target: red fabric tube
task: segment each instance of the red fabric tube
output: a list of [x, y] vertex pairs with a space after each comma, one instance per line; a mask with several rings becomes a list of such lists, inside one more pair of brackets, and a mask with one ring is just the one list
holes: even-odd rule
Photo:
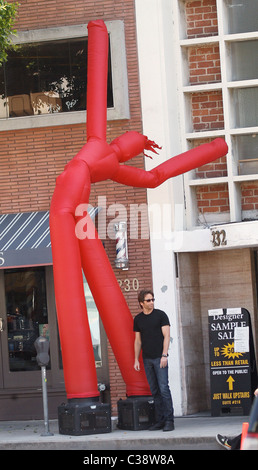
[[95, 232], [95, 237], [90, 240], [86, 238], [80, 241], [80, 246], [83, 269], [100, 315], [107, 335], [118, 364], [126, 386], [126, 392], [127, 396], [140, 395], [149, 395], [151, 394], [144, 370], [143, 363], [141, 365], [141, 371], [135, 371], [133, 367], [134, 361], [134, 345], [133, 318], [128, 307], [111, 266], [102, 243], [98, 236], [94, 225], [90, 218], [87, 222], [87, 229], [91, 234]]
[[87, 89], [87, 139], [93, 136], [95, 136], [106, 140], [107, 98], [107, 84], [108, 62], [108, 34], [105, 24], [101, 19], [96, 21], [91, 21], [88, 25], [89, 36], [88, 37], [88, 72]]
[[52, 198], [50, 210], [50, 227], [55, 289], [56, 304], [62, 355], [64, 375], [67, 397], [71, 398], [94, 397], [99, 396], [94, 356], [84, 294], [79, 243], [75, 235], [75, 221], [74, 212], [81, 199], [81, 195], [88, 183], [88, 195], [89, 193], [89, 173], [87, 165], [83, 161], [73, 160], [58, 179], [54, 194]]
[[169, 159], [152, 170], [148, 171], [124, 165], [120, 165], [117, 169], [116, 173], [112, 176], [112, 180], [129, 186], [137, 187], [154, 188], [158, 186], [168, 179], [184, 173], [198, 167], [211, 162], [227, 154], [228, 147], [225, 141], [220, 137], [209, 143], [204, 144]]

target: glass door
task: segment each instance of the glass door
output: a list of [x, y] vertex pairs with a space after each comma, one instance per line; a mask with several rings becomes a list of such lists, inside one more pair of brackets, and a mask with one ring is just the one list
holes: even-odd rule
[[101, 320], [93, 297], [88, 284], [83, 273], [84, 291], [90, 328], [91, 332], [92, 344], [94, 352], [95, 363], [96, 367], [98, 382], [107, 385], [109, 384], [108, 352], [107, 351], [107, 340], [105, 331]]
[[[48, 385], [54, 389], [64, 390], [64, 381], [61, 352], [55, 307], [55, 299], [53, 273], [52, 266], [43, 266], [39, 267], [15, 268], [0, 270], [0, 388], [27, 388], [37, 389], [41, 387], [41, 370], [37, 363], [34, 342], [41, 335], [46, 336], [50, 342], [50, 360], [47, 370]], [[84, 289], [88, 312], [98, 379], [99, 383], [109, 384], [107, 344], [106, 336], [94, 300], [84, 277]]]
[[[16, 387], [26, 388], [36, 386], [40, 386], [41, 380], [41, 376], [40, 369], [37, 363], [34, 343], [38, 336], [42, 335], [49, 338], [49, 331], [45, 271], [45, 267], [30, 267], [32, 268], [14, 269], [8, 269], [1, 272], [1, 294], [0, 292], [1, 302], [0, 337], [2, 361], [3, 381], [3, 388]], [[46, 368], [51, 369], [51, 363]]]

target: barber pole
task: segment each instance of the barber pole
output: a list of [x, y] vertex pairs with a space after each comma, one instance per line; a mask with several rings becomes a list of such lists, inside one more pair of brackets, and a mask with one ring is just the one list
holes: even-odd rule
[[116, 233], [116, 253], [115, 266], [120, 269], [127, 270], [129, 266], [128, 254], [127, 233], [127, 223], [125, 222], [120, 222], [113, 225]]

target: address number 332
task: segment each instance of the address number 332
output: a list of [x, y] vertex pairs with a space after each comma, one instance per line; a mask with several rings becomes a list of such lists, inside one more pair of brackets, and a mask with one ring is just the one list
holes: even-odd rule
[[215, 247], [223, 246], [227, 245], [226, 234], [225, 230], [215, 230], [211, 232], [211, 236], [212, 236], [211, 242], [214, 248]]

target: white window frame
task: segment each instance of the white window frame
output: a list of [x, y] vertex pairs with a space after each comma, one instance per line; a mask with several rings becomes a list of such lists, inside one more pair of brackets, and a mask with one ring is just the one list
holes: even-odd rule
[[[124, 22], [120, 20], [115, 21], [109, 21], [105, 22], [110, 38], [111, 61], [113, 96], [114, 106], [107, 109], [107, 121], [130, 119], [128, 84]], [[36, 128], [43, 127], [68, 125], [86, 123], [87, 111], [74, 111], [63, 113], [45, 114], [33, 116], [25, 116], [14, 118], [4, 118], [0, 119], [0, 131], [8, 131], [17, 129]], [[80, 24], [82, 25], [66, 26], [26, 31], [20, 31], [12, 38], [14, 44], [20, 44], [55, 41], [63, 39], [86, 38], [88, 35], [87, 24]]]
[[[198, 212], [196, 198], [196, 189], [198, 186], [228, 183], [230, 212], [223, 221], [223, 214], [219, 214], [219, 220], [216, 220], [216, 213], [212, 214], [212, 223], [221, 222], [236, 222], [242, 220], [241, 199], [241, 183], [251, 181], [258, 181], [258, 174], [244, 175], [238, 175], [237, 169], [238, 163], [234, 154], [233, 141], [234, 136], [241, 135], [251, 135], [258, 134], [258, 126], [239, 128], [233, 128], [231, 116], [233, 111], [230, 105], [230, 90], [239, 88], [258, 87], [258, 79], [235, 81], [228, 81], [227, 76], [228, 68], [230, 63], [227, 56], [229, 43], [241, 41], [246, 41], [258, 39], [258, 31], [234, 34], [228, 34], [226, 29], [227, 21], [227, 10], [225, 6], [225, 0], [217, 0], [218, 35], [191, 39], [186, 39], [186, 28], [184, 14], [184, 4], [186, 0], [176, 0], [177, 11], [175, 16], [177, 33], [179, 66], [180, 79], [178, 84], [179, 90], [181, 124], [181, 139], [183, 150], [189, 150], [191, 140], [224, 137], [229, 149], [227, 160], [227, 176], [201, 179], [196, 179], [194, 170], [184, 175], [186, 210], [186, 224], [188, 231], [198, 228], [197, 224]], [[201, 46], [208, 44], [218, 44], [220, 52], [221, 74], [221, 82], [196, 85], [189, 85], [185, 83], [185, 76], [187, 76], [186, 49], [193, 46]], [[191, 93], [196, 92], [213, 91], [222, 89], [222, 94], [224, 114], [224, 129], [193, 132], [191, 128], [191, 110], [189, 106]]]

